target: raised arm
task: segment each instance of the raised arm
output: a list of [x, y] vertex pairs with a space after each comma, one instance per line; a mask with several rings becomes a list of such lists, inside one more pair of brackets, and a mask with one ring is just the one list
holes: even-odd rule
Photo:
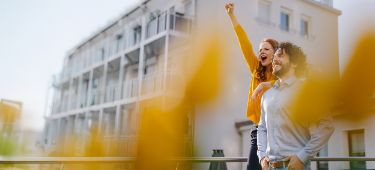
[[227, 3], [225, 6], [226, 11], [230, 19], [236, 33], [242, 52], [245, 59], [251, 71], [253, 71], [258, 64], [259, 63], [257, 57], [254, 52], [252, 46], [251, 42], [249, 41], [248, 37], [245, 32], [241, 25], [239, 23], [234, 13], [234, 4], [232, 3]]

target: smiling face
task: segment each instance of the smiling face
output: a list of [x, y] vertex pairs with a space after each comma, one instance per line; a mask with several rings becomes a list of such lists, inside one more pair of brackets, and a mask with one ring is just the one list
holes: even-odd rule
[[285, 51], [284, 49], [278, 49], [275, 54], [273, 59], [272, 66], [272, 72], [275, 76], [279, 77], [279, 78], [287, 73], [291, 69], [291, 65], [289, 56]]
[[266, 66], [271, 65], [273, 56], [275, 51], [271, 44], [268, 42], [264, 41], [260, 43], [259, 50], [258, 60], [261, 62], [262, 66]]

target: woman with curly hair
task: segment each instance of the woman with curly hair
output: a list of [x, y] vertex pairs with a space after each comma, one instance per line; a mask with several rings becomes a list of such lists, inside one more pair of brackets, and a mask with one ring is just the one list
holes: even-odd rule
[[272, 62], [273, 56], [278, 46], [278, 42], [276, 40], [269, 38], [265, 39], [260, 43], [258, 55], [255, 54], [253, 50], [252, 45], [247, 36], [244, 30], [237, 20], [236, 16], [234, 14], [234, 3], [226, 3], [225, 8], [227, 13], [230, 18], [236, 34], [244, 57], [248, 65], [252, 78], [250, 84], [249, 94], [247, 108], [247, 118], [253, 122], [254, 126], [251, 131], [251, 144], [249, 158], [247, 168], [249, 170], [256, 170], [261, 169], [257, 155], [257, 125], [260, 119], [260, 103], [262, 94], [271, 87], [276, 78], [272, 73]]

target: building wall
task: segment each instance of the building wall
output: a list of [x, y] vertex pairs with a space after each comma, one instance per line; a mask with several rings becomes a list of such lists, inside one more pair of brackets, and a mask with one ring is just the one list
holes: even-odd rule
[[[223, 77], [223, 89], [220, 97], [210, 106], [203, 108], [198, 108], [195, 117], [195, 136], [196, 156], [211, 156], [213, 149], [223, 149], [225, 156], [237, 157], [238, 156], [248, 157], [250, 143], [249, 132], [250, 128], [245, 127], [238, 132], [235, 127], [235, 122], [246, 121], [245, 112], [247, 101], [247, 96], [251, 77], [246, 64], [244, 61], [231, 24], [229, 19], [224, 9], [224, 4], [228, 1], [220, 0], [221, 1], [198, 0], [197, 5], [197, 24], [199, 28], [221, 30], [220, 35], [225, 40], [226, 54], [224, 61], [226, 68]], [[290, 41], [302, 47], [308, 57], [308, 62], [321, 71], [327, 73], [329, 70], [333, 75], [338, 76], [338, 27], [337, 22], [340, 12], [334, 9], [325, 7], [311, 1], [299, 0], [286, 0], [266, 1], [271, 3], [270, 23], [259, 21], [258, 12], [258, 0], [250, 1], [234, 1], [235, 5], [235, 13], [239, 21], [244, 28], [253, 44], [253, 49], [257, 54], [259, 42], [264, 38], [269, 37], [274, 38], [280, 41]], [[285, 32], [279, 28], [280, 21], [280, 11], [285, 7], [291, 10], [291, 25], [290, 32]], [[310, 17], [311, 28], [308, 36], [301, 36], [299, 23], [302, 15]], [[228, 169], [246, 169], [246, 163], [228, 163]], [[204, 169], [209, 166], [200, 164], [199, 167]], [[208, 17], [212, 22], [207, 23]], [[214, 26], [218, 28], [211, 28]]]
[[[335, 123], [335, 131], [331, 138], [329, 142], [329, 157], [349, 157], [349, 148], [348, 131], [355, 130], [364, 129], [364, 140], [366, 157], [375, 157], [375, 149], [372, 144], [375, 139], [375, 130], [374, 132], [375, 127], [373, 123], [375, 121], [375, 117], [371, 114], [349, 113], [350, 114], [339, 115], [334, 117]], [[330, 169], [349, 169], [349, 162], [332, 162], [328, 164]], [[374, 169], [375, 167], [374, 162], [366, 162], [367, 169]]]

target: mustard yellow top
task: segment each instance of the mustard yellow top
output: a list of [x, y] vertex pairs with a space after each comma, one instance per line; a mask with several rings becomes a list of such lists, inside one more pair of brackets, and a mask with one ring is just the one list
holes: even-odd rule
[[[251, 97], [254, 91], [260, 83], [264, 82], [255, 76], [257, 70], [259, 66], [259, 62], [256, 55], [254, 53], [251, 42], [249, 40], [243, 28], [242, 28], [239, 24], [234, 27], [241, 49], [244, 57], [248, 65], [252, 78], [250, 84], [249, 94], [248, 95], [247, 114], [246, 114], [249, 120], [256, 124], [259, 122], [261, 113], [260, 110], [260, 106], [261, 98], [263, 94], [268, 88], [263, 89], [256, 98], [255, 100], [252, 100]], [[275, 79], [271, 72], [266, 72], [266, 81], [269, 82], [274, 83]]]

